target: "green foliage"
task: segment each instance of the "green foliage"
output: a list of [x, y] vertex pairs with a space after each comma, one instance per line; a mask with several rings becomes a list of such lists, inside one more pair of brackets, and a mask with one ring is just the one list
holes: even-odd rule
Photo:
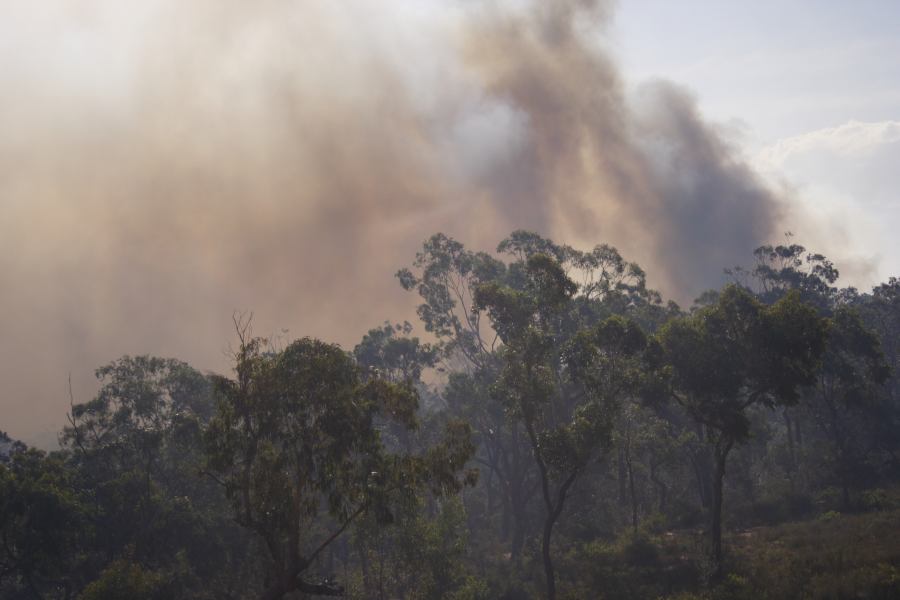
[[73, 472], [66, 468], [64, 455], [57, 453], [49, 455], [34, 448], [13, 453], [8, 465], [0, 465], [0, 592], [13, 598], [18, 589], [24, 593], [36, 596], [72, 584], [68, 581], [79, 564], [79, 552], [88, 522], [88, 507], [85, 499], [75, 488]]
[[476, 306], [486, 311], [495, 330], [505, 345], [499, 353], [502, 362], [499, 376], [492, 388], [492, 395], [505, 409], [508, 416], [524, 427], [537, 468], [546, 512], [543, 529], [542, 556], [548, 597], [555, 598], [555, 581], [550, 548], [552, 530], [562, 511], [572, 486], [592, 460], [609, 448], [614, 417], [619, 402], [632, 391], [639, 377], [637, 365], [646, 346], [646, 338], [637, 326], [620, 318], [610, 318], [591, 328], [575, 328], [572, 337], [569, 320], [574, 308], [574, 296], [580, 287], [567, 276], [559, 259], [540, 253], [523, 253], [527, 256], [525, 264], [516, 265], [521, 277], [516, 288], [494, 282], [480, 286], [476, 291]]
[[421, 252], [417, 253], [413, 266], [419, 271], [418, 276], [408, 269], [399, 270], [396, 276], [405, 290], [415, 289], [423, 300], [417, 310], [427, 332], [434, 334], [442, 343], [441, 349], [448, 354], [458, 352], [474, 364], [480, 365], [490, 351], [489, 344], [485, 338], [487, 334], [481, 323], [481, 313], [475, 305], [474, 290], [479, 285], [497, 280], [504, 276], [505, 264], [484, 253], [474, 253], [465, 249], [462, 244], [442, 234], [436, 234], [426, 241]]
[[754, 531], [749, 535], [735, 539], [732, 559], [733, 567], [746, 583], [746, 598], [765, 596], [774, 599], [808, 598], [817, 600], [851, 598], [894, 598], [900, 591], [900, 549], [896, 545], [894, 536], [884, 534], [900, 530], [900, 512], [894, 511], [855, 516], [843, 516], [833, 513], [826, 519]]
[[807, 252], [805, 247], [791, 242], [792, 233], [786, 233], [786, 244], [760, 246], [754, 251], [755, 265], [749, 269], [737, 267], [725, 271], [746, 287], [755, 287], [758, 296], [764, 303], [773, 303], [792, 291], [798, 293], [804, 302], [822, 309], [827, 309], [829, 303], [840, 295], [833, 285], [839, 277], [839, 271], [829, 259], [819, 253]]
[[165, 578], [160, 574], [147, 571], [137, 564], [124, 560], [120, 560], [112, 563], [102, 572], [99, 578], [87, 586], [83, 592], [79, 595], [78, 600], [161, 600], [171, 597], [172, 590], [166, 584]]
[[737, 284], [702, 293], [688, 315], [647, 286], [646, 273], [607, 244], [581, 251], [527, 231], [515, 231], [497, 245], [498, 256], [472, 251], [443, 233], [432, 236], [398, 279], [421, 299], [418, 310], [430, 342], [414, 337], [411, 323], [385, 324], [369, 330], [351, 352], [308, 337], [279, 348], [249, 334], [249, 324], [237, 319], [239, 342], [232, 377], [205, 375], [179, 360], [125, 356], [96, 370], [101, 389], [92, 400], [72, 406], [59, 453], [41, 453], [0, 433], [0, 597], [12, 600], [290, 598], [324, 595], [371, 599], [611, 599], [890, 598], [900, 596], [900, 487], [900, 282], [894, 278], [867, 293], [836, 287], [838, 271], [829, 260], [794, 243], [757, 249], [754, 268], [730, 270]]
[[277, 598], [295, 590], [334, 594], [342, 589], [327, 582], [313, 583], [301, 579], [324, 550], [357, 518], [370, 514], [380, 523], [394, 522], [396, 507], [408, 505], [416, 491], [427, 485], [437, 494], [457, 492], [466, 480], [456, 478], [471, 453], [466, 424], [450, 423], [444, 444], [430, 448], [422, 455], [388, 453], [374, 422], [378, 416], [412, 430], [416, 427], [417, 394], [407, 383], [398, 384], [373, 376], [364, 379], [357, 363], [339, 347], [308, 338], [294, 342], [281, 351], [268, 350], [263, 339], [243, 339], [236, 358], [236, 379], [217, 378], [218, 410], [206, 432], [210, 468], [223, 482], [237, 522], [260, 536], [269, 552], [267, 597]]
[[697, 311], [692, 316], [670, 321], [660, 332], [659, 339], [671, 369], [672, 387], [680, 401], [696, 420], [737, 441], [745, 439], [749, 432], [746, 408], [758, 403], [767, 406], [795, 403], [799, 398], [800, 387], [812, 383], [827, 340], [827, 324], [808, 306], [803, 304], [796, 295], [789, 295], [767, 308], [740, 287], [728, 286], [721, 294], [716, 304]]
[[251, 582], [254, 578], [240, 567], [253, 549], [227, 514], [225, 496], [213, 480], [200, 474], [205, 461], [201, 433], [213, 410], [212, 387], [209, 378], [180, 361], [147, 356], [133, 357], [126, 356], [96, 371], [102, 385], [96, 397], [87, 403], [74, 405], [61, 439], [68, 452], [67, 467], [73, 474], [72, 485], [91, 500], [81, 548], [84, 563], [73, 586], [74, 590], [87, 583], [100, 581], [116, 559], [124, 557], [164, 578], [180, 573], [179, 597], [215, 597], [241, 577]]
[[862, 411], [863, 407], [876, 407], [886, 400], [880, 390], [889, 377], [890, 369], [884, 358], [878, 337], [865, 326], [856, 310], [839, 306], [831, 320], [832, 326], [822, 368], [818, 374], [814, 389], [815, 396], [807, 407], [825, 441], [821, 455], [831, 475], [826, 481], [840, 485], [843, 492], [843, 509], [850, 508], [850, 490], [862, 487], [869, 472], [867, 457], [873, 446], [866, 441], [866, 430], [878, 430], [878, 425], [867, 423], [867, 418], [882, 411]]
[[436, 348], [428, 344], [424, 344], [416, 337], [408, 337], [413, 328], [407, 321], [400, 325], [392, 325], [386, 322], [381, 328], [371, 329], [354, 349], [354, 355], [360, 366], [371, 370], [377, 375], [396, 383], [406, 382], [413, 384], [420, 382], [423, 370], [435, 365], [438, 353]]
[[464, 510], [460, 499], [454, 498], [439, 503], [428, 511], [421, 505], [412, 507], [391, 527], [380, 527], [373, 519], [365, 519], [356, 529], [354, 537], [366, 565], [359, 590], [351, 591], [351, 597], [368, 598], [384, 596], [414, 599], [445, 598], [472, 599], [488, 598], [486, 584], [470, 571], [466, 559], [469, 543]]
[[690, 316], [672, 320], [661, 329], [658, 338], [667, 364], [664, 372], [671, 380], [671, 397], [702, 427], [713, 458], [710, 541], [713, 576], [718, 577], [722, 574], [721, 519], [724, 475], [728, 456], [735, 444], [746, 442], [751, 432], [750, 408], [761, 406], [769, 408], [794, 404], [799, 400], [801, 387], [813, 384], [828, 338], [828, 323], [810, 306], [801, 301], [798, 293], [790, 293], [771, 305], [764, 305], [743, 288], [730, 284], [718, 297], [716, 303], [696, 311]]

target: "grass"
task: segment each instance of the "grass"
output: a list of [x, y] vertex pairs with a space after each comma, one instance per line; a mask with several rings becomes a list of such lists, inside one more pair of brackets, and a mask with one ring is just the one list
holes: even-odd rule
[[826, 513], [816, 520], [758, 528], [730, 536], [728, 567], [732, 575], [731, 581], [726, 581], [718, 597], [727, 598], [838, 600], [855, 598], [900, 599], [900, 509], [853, 515]]
[[712, 588], [703, 584], [703, 574], [708, 568], [704, 560], [703, 537], [698, 531], [678, 531], [653, 535], [625, 536], [614, 542], [593, 542], [579, 546], [560, 561], [561, 598], [603, 600], [635, 599], [664, 600], [838, 600], [849, 599], [900, 600], [900, 510], [894, 502], [889, 508], [851, 515], [828, 512], [814, 519], [731, 532], [726, 538], [726, 578]]

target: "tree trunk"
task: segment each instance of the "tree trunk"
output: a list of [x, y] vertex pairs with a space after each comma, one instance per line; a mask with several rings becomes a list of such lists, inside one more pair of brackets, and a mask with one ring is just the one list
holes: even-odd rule
[[515, 561], [520, 558], [524, 544], [527, 525], [526, 508], [531, 495], [526, 489], [528, 485], [527, 480], [528, 473], [521, 447], [522, 440], [518, 424], [514, 424], [511, 429], [511, 451], [508, 455], [504, 455], [507, 461], [504, 466], [509, 479], [505, 491], [511, 514], [512, 535], [510, 543], [510, 550], [511, 556]]
[[360, 540], [358, 547], [358, 551], [360, 558], [360, 563], [363, 580], [363, 586], [366, 592], [370, 594], [373, 587], [371, 578], [371, 574], [368, 555], [364, 543]]
[[657, 465], [651, 462], [649, 476], [652, 483], [656, 486], [658, 493], [658, 510], [660, 513], [664, 513], [667, 505], [667, 485], [657, 474]]
[[511, 515], [512, 535], [510, 541], [510, 550], [511, 556], [514, 560], [518, 560], [521, 556], [526, 536], [527, 520], [526, 510], [528, 498], [526, 498], [526, 492], [523, 485], [517, 485], [512, 490], [509, 500], [511, 508]]
[[[712, 493], [712, 488], [711, 475], [713, 470], [712, 465], [712, 451], [708, 443], [701, 443], [696, 445], [688, 446], [687, 450], [688, 456], [696, 478], [698, 494], [701, 506], [705, 510], [710, 509]], [[702, 425], [697, 425], [696, 433], [698, 440], [704, 440], [709, 443], [709, 439], [706, 436]]]
[[[547, 600], [556, 600], [555, 572], [551, 556], [550, 547], [552, 532], [554, 526], [562, 512], [564, 504], [571, 486], [577, 477], [579, 471], [573, 471], [557, 490], [557, 497], [555, 505], [549, 494], [549, 485], [544, 486], [546, 504], [548, 512], [544, 526], [542, 544], [542, 552], [547, 588]], [[541, 471], [545, 482], [547, 482], [545, 470], [542, 465]]]
[[495, 501], [493, 480], [494, 478], [494, 469], [488, 469], [488, 475], [485, 484], [486, 496], [487, 494], [485, 513], [489, 520], [489, 522], [493, 520], [493, 515], [495, 508]]
[[627, 502], [627, 471], [625, 463], [625, 459], [623, 450], [621, 447], [617, 449], [617, 463], [618, 471], [617, 475], [618, 491], [618, 500], [621, 506]]
[[711, 504], [712, 487], [709, 475], [711, 470], [709, 458], [705, 450], [694, 452], [690, 452], [690, 459], [694, 472], [697, 485], [698, 496], [701, 506], [704, 510], [709, 509]]
[[787, 408], [783, 409], [783, 417], [786, 429], [787, 439], [789, 454], [788, 477], [792, 491], [795, 486], [795, 477], [797, 466], [793, 424]]
[[517, 560], [520, 558], [524, 544], [524, 540], [525, 536], [524, 531], [525, 528], [524, 517], [517, 509], [513, 521], [513, 534], [512, 534], [510, 550], [512, 559]]
[[835, 403], [826, 397], [826, 405], [829, 411], [831, 430], [831, 435], [836, 457], [837, 474], [842, 490], [842, 503], [844, 511], [849, 511], [851, 506], [850, 487], [850, 476], [852, 469], [847, 442], [842, 429], [842, 415], [839, 413]]
[[501, 480], [500, 507], [501, 512], [500, 533], [500, 539], [505, 542], [510, 539], [511, 521], [511, 510], [510, 506], [509, 495], [506, 489], [506, 485]]
[[722, 522], [723, 488], [727, 455], [734, 443], [730, 441], [723, 443], [721, 441], [716, 444], [713, 480], [710, 535], [710, 557], [712, 566], [711, 575], [711, 580], [716, 581], [720, 580], [723, 574], [722, 553]]
[[533, 427], [526, 422], [527, 431], [540, 478], [541, 488], [546, 510], [542, 540], [542, 556], [546, 580], [547, 592], [547, 600], [556, 600], [555, 572], [552, 561], [550, 544], [553, 528], [561, 513], [570, 488], [578, 476], [579, 470], [573, 470], [566, 479], [556, 490], [556, 497], [555, 502], [551, 493], [548, 469], [540, 454], [540, 448]]
[[723, 487], [724, 469], [720, 467], [721, 463], [717, 461], [714, 477], [713, 486], [713, 494], [711, 510], [710, 547], [712, 570], [711, 576], [713, 580], [717, 580], [721, 578], [722, 572], [722, 531], [721, 527], [722, 513], [722, 503]]
[[549, 515], [544, 527], [542, 543], [542, 555], [547, 587], [547, 596], [548, 600], [555, 600], [556, 596], [555, 579], [555, 574], [550, 552], [550, 544], [553, 525], [555, 521]]
[[625, 458], [628, 481], [630, 496], [631, 509], [632, 525], [634, 534], [637, 534], [638, 528], [638, 510], [634, 479], [633, 466], [630, 451], [626, 446], [625, 453]]

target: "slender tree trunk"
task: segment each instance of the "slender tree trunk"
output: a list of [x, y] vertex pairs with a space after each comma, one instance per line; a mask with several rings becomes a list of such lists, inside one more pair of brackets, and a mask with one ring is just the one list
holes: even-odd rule
[[542, 555], [547, 587], [547, 596], [548, 600], [555, 600], [556, 596], [555, 575], [554, 567], [552, 562], [550, 545], [553, 525], [555, 521], [548, 516], [544, 527], [542, 543]]
[[546, 580], [547, 592], [547, 600], [556, 600], [556, 587], [554, 567], [552, 561], [550, 546], [553, 528], [562, 511], [569, 490], [580, 472], [576, 469], [572, 471], [566, 479], [556, 490], [556, 497], [555, 502], [550, 487], [550, 477], [547, 466], [540, 454], [540, 449], [535, 432], [530, 423], [526, 422], [526, 427], [532, 450], [538, 469], [543, 497], [546, 509], [542, 541], [542, 556]]
[[557, 490], [557, 498], [554, 504], [549, 492], [549, 482], [546, 477], [546, 471], [542, 464], [541, 472], [544, 483], [544, 496], [548, 512], [544, 525], [542, 544], [542, 552], [547, 588], [547, 600], [556, 600], [556, 589], [555, 572], [552, 560], [550, 547], [553, 527], [561, 514], [570, 488], [577, 477], [579, 471], [573, 471]]
[[721, 578], [722, 572], [722, 529], [721, 524], [724, 469], [720, 468], [720, 463], [717, 462], [714, 476], [713, 487], [713, 494], [711, 510], [710, 547], [712, 566], [712, 579], [717, 580]]
[[385, 553], [383, 546], [379, 548], [378, 567], [378, 590], [379, 594], [378, 596], [379, 600], [386, 600], [385, 585], [385, 567], [384, 563]]
[[520, 469], [516, 467], [514, 478], [507, 491], [508, 496], [507, 501], [510, 508], [511, 518], [512, 534], [510, 540], [510, 550], [511, 556], [514, 560], [518, 560], [521, 556], [524, 545], [527, 523], [526, 509], [528, 500], [527, 496], [525, 479]]
[[637, 534], [638, 528], [638, 510], [634, 479], [633, 466], [630, 451], [626, 446], [625, 453], [625, 460], [630, 496], [632, 524], [634, 534]]
[[716, 444], [713, 480], [710, 535], [710, 557], [712, 565], [711, 578], [714, 581], [720, 580], [723, 574], [722, 554], [722, 523], [723, 485], [727, 456], [734, 442], [730, 441], [724, 443], [720, 441]]
[[[701, 507], [705, 510], [709, 509], [711, 504], [712, 490], [711, 474], [713, 470], [711, 452], [708, 444], [704, 444], [700, 447], [688, 450], [689, 457], [695, 476], [697, 485], [698, 497], [700, 501]], [[704, 439], [701, 435], [700, 439]]]
[[658, 510], [660, 513], [664, 513], [667, 505], [667, 486], [663, 480], [657, 476], [657, 465], [651, 462], [649, 476], [652, 483], [656, 486], [658, 493]]
[[511, 510], [509, 498], [509, 494], [504, 483], [501, 481], [500, 506], [501, 511], [500, 534], [501, 540], [505, 542], [510, 539], [511, 521]]
[[699, 457], [695, 457], [691, 462], [693, 467], [697, 486], [698, 498], [703, 509], [709, 509], [711, 504], [711, 494], [712, 496], [711, 484], [705, 462], [707, 462]]
[[842, 500], [843, 510], [848, 511], [851, 505], [850, 488], [850, 483], [849, 478], [852, 467], [850, 463], [846, 440], [842, 428], [842, 416], [838, 411], [834, 402], [826, 395], [825, 398], [829, 414], [832, 442], [834, 446], [837, 462], [837, 474], [842, 490]]
[[618, 491], [618, 500], [621, 506], [626, 503], [628, 494], [627, 491], [627, 471], [625, 458], [623, 449], [620, 446], [617, 450], [617, 463], [618, 471], [617, 475]]
[[358, 551], [360, 558], [360, 563], [363, 579], [363, 586], [367, 594], [371, 594], [374, 586], [373, 586], [368, 554], [364, 543], [360, 540], [358, 547]]
[[[512, 535], [510, 547], [511, 557], [515, 560], [520, 559], [524, 543], [528, 524], [526, 511], [528, 503], [533, 493], [525, 488], [529, 487], [527, 481], [528, 470], [525, 463], [525, 458], [522, 454], [522, 439], [518, 424], [514, 424], [511, 430], [512, 450], [510, 454], [511, 462], [506, 465], [506, 470], [509, 475], [509, 484], [506, 489], [512, 520]], [[530, 436], [523, 441], [531, 442]]]
[[488, 470], [488, 475], [485, 484], [487, 498], [486, 499], [486, 510], [485, 512], [489, 520], [493, 520], [493, 513], [495, 509], [495, 502], [494, 487], [493, 483], [495, 470], [492, 468]]
[[511, 542], [511, 557], [517, 561], [521, 555], [524, 544], [525, 534], [525, 516], [524, 503], [518, 499], [513, 499], [513, 526]]
[[534, 453], [539, 470], [544, 501], [547, 512], [545, 520], [542, 541], [542, 556], [547, 588], [547, 600], [556, 600], [555, 573], [552, 561], [550, 545], [553, 525], [559, 514], [553, 504], [549, 487], [549, 478], [546, 466], [538, 454], [539, 450], [536, 437], [529, 428]]
[[783, 409], [783, 419], [785, 424], [789, 454], [788, 477], [792, 491], [795, 486], [795, 478], [797, 467], [793, 423], [787, 408]]

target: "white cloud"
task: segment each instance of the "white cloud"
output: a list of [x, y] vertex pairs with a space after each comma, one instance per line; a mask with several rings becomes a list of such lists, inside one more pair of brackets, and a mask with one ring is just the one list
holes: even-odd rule
[[798, 208], [791, 218], [791, 227], [798, 230], [803, 240], [813, 240], [818, 248], [822, 248], [836, 257], [844, 256], [848, 265], [855, 261], [869, 262], [872, 269], [856, 269], [847, 283], [863, 286], [900, 274], [900, 246], [896, 233], [900, 228], [900, 120], [876, 122], [850, 121], [835, 127], [820, 129], [779, 140], [758, 152], [755, 162], [758, 169], [770, 179], [785, 183], [794, 193]]
[[827, 152], [839, 157], [857, 160], [862, 157], [867, 157], [900, 142], [900, 121], [888, 121], [871, 123], [856, 121], [851, 121], [839, 126], [818, 130], [780, 140], [760, 153], [761, 159], [776, 166], [783, 166], [793, 159], [801, 158], [811, 153], [820, 153]]

